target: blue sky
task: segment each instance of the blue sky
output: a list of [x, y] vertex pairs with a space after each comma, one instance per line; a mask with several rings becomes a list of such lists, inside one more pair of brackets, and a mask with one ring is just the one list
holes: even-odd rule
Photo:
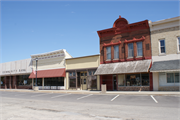
[[66, 49], [68, 53], [75, 57], [97, 54], [99, 54], [99, 38], [97, 32], [99, 30], [107, 29], [112, 27], [114, 22], [120, 15], [125, 18], [131, 23], [147, 20], [156, 21], [160, 20], [179, 16], [179, 1], [144, 1], [87, 1], [35, 1], [32, 2], [28, 1], [1, 1], [1, 29], [0, 52], [1, 56], [0, 62], [6, 62], [30, 58], [30, 55], [48, 52], [61, 49]]

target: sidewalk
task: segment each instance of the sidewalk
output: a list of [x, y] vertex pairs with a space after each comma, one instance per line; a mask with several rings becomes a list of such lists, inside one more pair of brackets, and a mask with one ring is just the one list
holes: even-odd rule
[[180, 92], [178, 91], [139, 91], [141, 92], [137, 91], [108, 91], [105, 93], [101, 93], [101, 91], [96, 91], [80, 90], [41, 90], [37, 91], [26, 89], [0, 89], [0, 91], [18, 92], [31, 92], [46, 93], [64, 93], [79, 94], [113, 94], [118, 95], [116, 94], [125, 95], [179, 95], [180, 97]]

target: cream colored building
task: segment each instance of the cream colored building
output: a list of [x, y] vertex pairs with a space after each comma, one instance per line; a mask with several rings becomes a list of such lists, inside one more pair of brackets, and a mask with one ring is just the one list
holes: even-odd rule
[[100, 63], [100, 55], [98, 54], [99, 55], [83, 56], [84, 57], [70, 58], [66, 59], [66, 89], [71, 90], [71, 89], [82, 90], [100, 90], [100, 81], [99, 76], [95, 76], [94, 74]]
[[[62, 50], [58, 50], [50, 52], [40, 54], [32, 55], [31, 54], [32, 63], [32, 67], [33, 71], [29, 77], [30, 78], [32, 78], [33, 87], [34, 86], [36, 85], [36, 63], [37, 65], [37, 85], [39, 88], [40, 89], [65, 89], [66, 80], [65, 65], [65, 59], [69, 58], [73, 58], [72, 57], [65, 49], [60, 49]], [[37, 58], [37, 63], [36, 61]]]
[[163, 90], [174, 91], [179, 90], [179, 74], [180, 66], [179, 62], [180, 58], [180, 17], [175, 17], [173, 18], [167, 19], [153, 22], [149, 21], [150, 29], [151, 33], [152, 59], [153, 64], [151, 70], [152, 73], [153, 71], [153, 89], [154, 91]]

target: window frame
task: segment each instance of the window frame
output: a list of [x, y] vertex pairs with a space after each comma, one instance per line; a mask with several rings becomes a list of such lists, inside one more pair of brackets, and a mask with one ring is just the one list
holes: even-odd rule
[[[128, 58], [133, 58], [134, 56], [134, 43], [128, 43]], [[132, 48], [133, 53], [132, 51], [132, 56], [129, 56], [129, 44], [133, 44], [132, 45], [133, 50]]]
[[[106, 47], [106, 60], [111, 60], [111, 46], [107, 46], [109, 47]], [[110, 59], [108, 59], [108, 54], [110, 54]], [[108, 48], [110, 48], [110, 51], [108, 51]]]
[[[137, 52], [137, 57], [142, 57], [143, 55], [143, 42], [141, 40], [140, 42], [136, 42]], [[142, 48], [141, 49], [142, 55], [138, 55], [138, 43], [141, 43]]]
[[[165, 55], [166, 53], [166, 46], [165, 39], [160, 39], [159, 40], [159, 55]], [[163, 41], [164, 40], [164, 46], [165, 52], [163, 54], [161, 51], [161, 45], [160, 41]]]
[[[175, 74], [178, 73], [180, 78], [180, 73], [178, 72], [167, 72], [166, 75], [166, 83], [169, 84], [167, 83], [173, 84], [177, 84], [175, 83], [179, 84], [180, 82], [179, 80], [179, 82], [175, 82]], [[167, 74], [169, 73], [173, 74], [173, 82], [168, 82], [167, 78]]]
[[177, 53], [180, 53], [180, 36], [177, 36]]
[[[119, 45], [115, 45], [113, 46], [114, 50], [114, 59], [119, 59]], [[115, 52], [115, 47], [118, 47], [118, 50], [116, 51]], [[117, 54], [117, 58], [115, 58], [115, 54]]]

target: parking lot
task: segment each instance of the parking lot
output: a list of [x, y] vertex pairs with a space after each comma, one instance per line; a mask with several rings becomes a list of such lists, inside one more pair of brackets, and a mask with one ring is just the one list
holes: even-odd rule
[[[14, 112], [9, 112], [10, 108], [5, 104], [11, 104], [11, 107], [15, 106], [21, 108], [30, 110], [34, 114], [43, 110], [49, 110], [52, 111], [56, 111], [53, 118], [60, 118], [56, 116], [63, 115], [56, 112], [64, 110], [67, 114], [72, 113], [78, 113], [81, 118], [86, 119], [96, 119], [104, 120], [111, 119], [113, 120], [126, 118], [129, 120], [134, 119], [132, 120], [139, 119], [162, 119], [160, 118], [167, 119], [178, 119], [180, 110], [180, 97], [176, 95], [169, 96], [147, 95], [122, 95], [116, 94], [118, 95], [112, 94], [83, 94], [61, 93], [51, 93], [29, 92], [16, 92], [0, 91], [0, 94], [4, 111], [8, 111], [4, 117], [6, 118]], [[43, 111], [44, 116], [49, 115], [49, 111], [45, 111], [47, 112], [47, 114]], [[74, 114], [67, 117], [67, 119], [71, 119], [74, 115]], [[127, 112], [129, 116], [125, 116]], [[92, 113], [94, 116], [96, 117], [92, 117]], [[96, 116], [101, 116], [100, 118]]]

